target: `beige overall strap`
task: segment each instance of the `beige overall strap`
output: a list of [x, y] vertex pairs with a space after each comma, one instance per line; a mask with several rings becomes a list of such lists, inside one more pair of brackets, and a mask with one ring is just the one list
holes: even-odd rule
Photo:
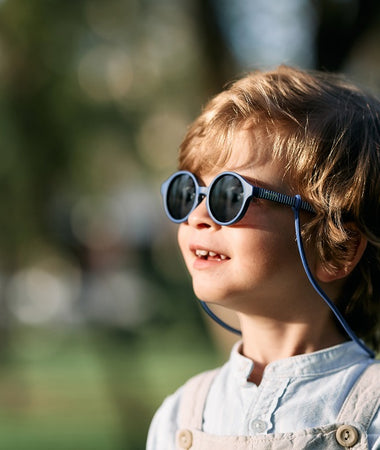
[[212, 370], [202, 373], [190, 379], [184, 386], [179, 409], [179, 428], [194, 428], [200, 430], [202, 430], [203, 414], [205, 403], [211, 384], [219, 369]]
[[344, 403], [338, 416], [338, 422], [357, 422], [362, 424], [366, 430], [367, 430], [373, 418], [380, 406], [380, 362], [375, 362], [366, 368], [354, 385]]

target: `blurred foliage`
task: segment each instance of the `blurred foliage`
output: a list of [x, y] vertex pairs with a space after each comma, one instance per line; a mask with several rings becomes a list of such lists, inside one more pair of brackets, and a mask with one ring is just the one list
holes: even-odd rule
[[[208, 98], [241, 72], [259, 67], [264, 55], [274, 56], [285, 49], [277, 43], [294, 39], [305, 44], [294, 61], [290, 52], [276, 61], [344, 71], [376, 89], [380, 88], [377, 44], [379, 37], [379, 2], [368, 0], [290, 1], [287, 15], [276, 2], [240, 0], [232, 3], [225, 0], [1, 0], [0, 5], [0, 199], [4, 207], [0, 227], [0, 441], [7, 450], [57, 447], [63, 449], [143, 449], [150, 418], [162, 399], [195, 372], [220, 364], [224, 347], [213, 344], [211, 336], [224, 337], [208, 329], [199, 312], [175, 242], [175, 228], [166, 222], [159, 197], [159, 183], [176, 167], [177, 149], [186, 128]], [[249, 33], [255, 27], [267, 37], [258, 44]], [[235, 49], [245, 50], [244, 64]], [[278, 33], [293, 30], [287, 39]]]
[[[221, 363], [220, 355], [203, 339], [194, 335], [191, 329], [182, 328], [167, 330], [150, 330], [136, 340], [130, 340], [97, 330], [82, 331], [70, 335], [47, 329], [38, 331], [25, 329], [16, 334], [15, 346], [12, 350], [12, 364], [7, 364], [0, 373], [0, 434], [2, 448], [9, 450], [44, 449], [57, 448], [61, 450], [88, 449], [94, 450], [113, 449], [144, 450], [146, 434], [153, 412], [167, 394], [186, 380], [188, 376]], [[171, 372], [166, 371], [168, 366], [172, 368]]]
[[[137, 168], [144, 175], [148, 161], [140, 157], [136, 142], [141, 127], [160, 109], [158, 120], [165, 120], [164, 114], [176, 116], [182, 133], [187, 119], [179, 119], [188, 112], [189, 102], [180, 102], [183, 78], [182, 70], [163, 72], [164, 65], [169, 63], [172, 68], [176, 52], [181, 53], [180, 37], [178, 48], [165, 52], [165, 43], [158, 40], [169, 39], [163, 24], [152, 29], [149, 25], [165, 20], [165, 11], [154, 11], [153, 2], [149, 9], [146, 4], [131, 1], [125, 2], [78, 1], [72, 2], [38, 0], [31, 2], [12, 0], [1, 5], [0, 17], [2, 57], [0, 111], [2, 121], [1, 172], [3, 204], [9, 205], [9, 211], [1, 216], [3, 264], [9, 267], [17, 266], [25, 256], [24, 252], [35, 239], [50, 240], [54, 232], [49, 225], [49, 206], [61, 192], [76, 195], [131, 176]], [[159, 159], [158, 149], [148, 149], [149, 153], [157, 151], [155, 158]], [[165, 106], [159, 99], [165, 99]], [[156, 31], [158, 41], [153, 36]]]

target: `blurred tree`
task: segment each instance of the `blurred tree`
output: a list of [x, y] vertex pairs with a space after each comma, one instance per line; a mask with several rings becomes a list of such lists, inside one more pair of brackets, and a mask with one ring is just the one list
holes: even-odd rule
[[[376, 0], [294, 0], [286, 6], [262, 0], [238, 0], [232, 4], [225, 0], [208, 0], [199, 2], [200, 18], [199, 22], [204, 40], [204, 50], [208, 52], [209, 68], [213, 73], [216, 81], [227, 74], [228, 79], [235, 74], [240, 63], [240, 69], [246, 70], [246, 67], [241, 67], [242, 62], [248, 64], [252, 68], [259, 68], [262, 63], [271, 65], [285, 63], [333, 71], [342, 70], [353, 49], [368, 31], [377, 26], [380, 10], [380, 3]], [[285, 47], [277, 41], [281, 39], [293, 49]], [[292, 50], [298, 46], [298, 54]], [[307, 48], [312, 55], [306, 56]], [[245, 52], [243, 59], [241, 54]]]
[[[0, 214], [0, 224], [2, 231], [0, 238], [0, 244], [3, 266], [13, 268], [19, 264], [20, 250], [27, 248], [36, 237], [48, 239], [48, 231], [46, 219], [47, 207], [51, 194], [69, 169], [73, 156], [71, 142], [77, 121], [74, 113], [73, 96], [73, 88], [70, 77], [75, 42], [81, 27], [80, 1], [71, 3], [48, 1], [23, 2], [17, 1], [2, 3], [0, 13], [0, 38], [2, 53], [0, 111], [2, 124], [1, 163], [0, 167], [2, 204], [7, 205], [6, 213]], [[70, 25], [70, 30], [63, 27], [65, 23]]]
[[213, 0], [196, 0], [194, 9], [196, 16], [195, 24], [199, 35], [199, 42], [203, 55], [203, 62], [205, 69], [205, 92], [206, 96], [214, 94], [222, 89], [226, 83], [234, 76], [239, 69], [236, 57], [233, 53], [227, 41], [228, 39], [223, 30], [220, 17], [220, 3]]
[[342, 69], [353, 48], [367, 31], [372, 27], [376, 25], [380, 10], [380, 2], [377, 0], [315, 0], [314, 2], [317, 15], [316, 52], [316, 64], [317, 68], [332, 71], [338, 71]]

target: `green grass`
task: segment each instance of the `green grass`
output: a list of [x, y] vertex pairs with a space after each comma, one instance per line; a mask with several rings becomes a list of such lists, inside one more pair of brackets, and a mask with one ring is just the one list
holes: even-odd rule
[[152, 415], [165, 396], [172, 392], [193, 374], [220, 364], [221, 358], [210, 343], [192, 330], [172, 328], [168, 330], [152, 329], [137, 337], [131, 337], [99, 330], [85, 330], [68, 333], [51, 330], [20, 330], [12, 332], [0, 368], [0, 449], [11, 450], [55, 449], [60, 450], [134, 450], [145, 449], [146, 434]]

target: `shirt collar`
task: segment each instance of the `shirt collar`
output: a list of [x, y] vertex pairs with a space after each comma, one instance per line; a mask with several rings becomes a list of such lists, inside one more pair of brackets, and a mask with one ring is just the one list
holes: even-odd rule
[[[367, 353], [354, 342], [351, 341], [311, 353], [298, 355], [284, 359], [274, 361], [265, 368], [264, 377], [276, 378], [283, 377], [306, 377], [319, 376], [328, 372], [334, 372], [369, 358]], [[241, 354], [242, 345], [242, 341], [238, 341], [232, 348], [230, 359], [231, 368], [236, 377], [242, 381], [248, 379], [254, 368], [254, 362], [250, 359]]]

